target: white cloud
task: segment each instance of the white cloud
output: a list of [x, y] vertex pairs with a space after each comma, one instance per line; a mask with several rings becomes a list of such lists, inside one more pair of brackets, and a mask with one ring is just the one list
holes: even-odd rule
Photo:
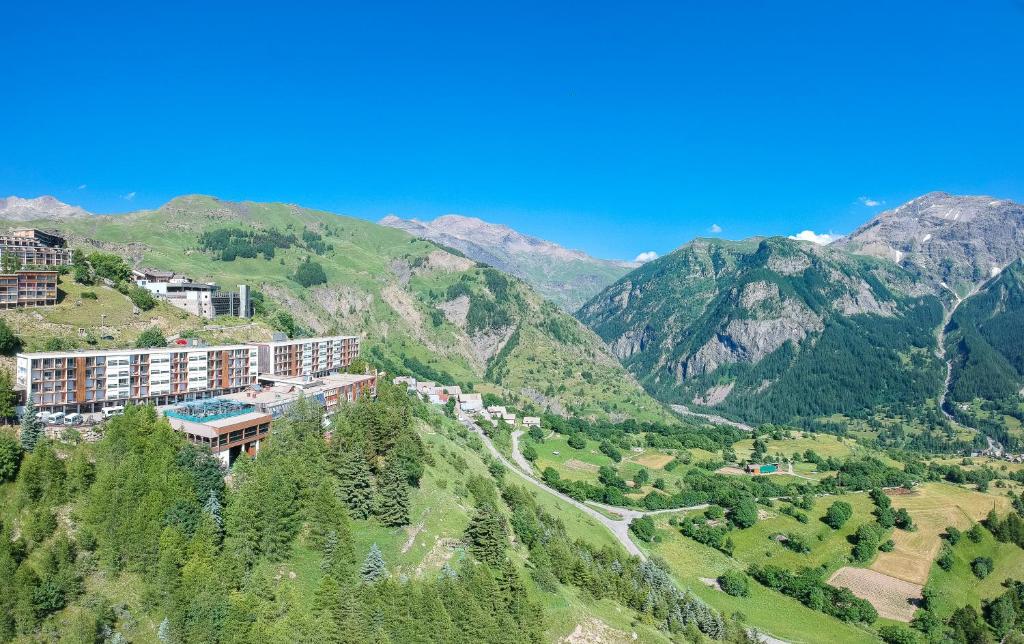
[[715, 234], [720, 233], [723, 231], [723, 230], [721, 226], [717, 224], [712, 224], [709, 229], [710, 232]]
[[867, 207], [875, 207], [885, 204], [884, 200], [879, 200], [873, 199], [867, 196], [862, 196], [857, 199], [861, 204]]
[[123, 200], [132, 201], [135, 197], [137, 193], [134, 191], [122, 195]]
[[804, 230], [797, 234], [789, 236], [789, 239], [804, 241], [809, 241], [821, 245], [827, 245], [837, 240], [843, 236], [830, 233], [816, 233], [810, 230]]
[[83, 190], [87, 188], [87, 184], [81, 184], [76, 188], [79, 190]]
[[658, 254], [654, 251], [646, 251], [638, 254], [634, 260], [634, 262], [645, 263], [653, 260], [658, 258]]

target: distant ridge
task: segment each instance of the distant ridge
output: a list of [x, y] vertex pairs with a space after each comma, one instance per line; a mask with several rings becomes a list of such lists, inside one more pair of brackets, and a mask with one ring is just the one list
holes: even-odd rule
[[67, 204], [51, 196], [46, 195], [34, 198], [23, 198], [15, 196], [0, 199], [0, 219], [15, 222], [21, 222], [37, 220], [53, 220], [74, 219], [87, 217], [92, 214], [80, 207]]
[[490, 265], [502, 271], [523, 279], [543, 295], [568, 311], [575, 311], [585, 302], [638, 265], [632, 262], [598, 259], [578, 250], [568, 249], [549, 241], [523, 234], [507, 226], [460, 215], [445, 215], [430, 221], [403, 219], [392, 214], [379, 221], [381, 225], [403, 230], [415, 236], [454, 248], [473, 260]]

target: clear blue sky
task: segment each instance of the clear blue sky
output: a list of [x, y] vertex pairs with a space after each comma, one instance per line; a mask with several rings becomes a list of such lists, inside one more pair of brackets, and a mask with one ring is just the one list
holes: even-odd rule
[[157, 206], [177, 194], [204, 193], [231, 199], [286, 201], [372, 219], [388, 214], [424, 218], [455, 212], [497, 221], [601, 256], [630, 258], [643, 250], [663, 253], [719, 225], [726, 237], [818, 231], [848, 232], [884, 206], [868, 207], [859, 197], [891, 205], [934, 189], [1024, 200], [1024, 0], [893, 2], [807, 2], [353, 3], [277, 3], [277, 10], [224, 3], [7, 3], [0, 47], [0, 195], [51, 195], [100, 213]]

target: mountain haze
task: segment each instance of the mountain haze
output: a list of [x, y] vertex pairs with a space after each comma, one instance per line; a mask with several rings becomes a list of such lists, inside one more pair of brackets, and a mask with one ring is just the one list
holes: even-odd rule
[[584, 302], [637, 265], [629, 262], [598, 259], [577, 250], [567, 249], [555, 243], [519, 233], [508, 226], [486, 222], [481, 219], [456, 215], [446, 215], [427, 222], [414, 219], [404, 219], [391, 215], [379, 221], [383, 225], [404, 230], [417, 237], [430, 240], [456, 250], [475, 260], [492, 266], [526, 281], [539, 293], [570, 312], [574, 311]]
[[21, 221], [70, 219], [87, 217], [91, 214], [82, 208], [64, 203], [51, 196], [42, 196], [35, 198], [23, 198], [15, 196], [0, 199], [0, 219], [14, 222]]

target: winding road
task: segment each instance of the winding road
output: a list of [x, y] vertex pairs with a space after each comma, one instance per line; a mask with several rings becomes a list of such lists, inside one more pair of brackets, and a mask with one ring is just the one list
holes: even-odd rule
[[[646, 560], [646, 554], [640, 550], [633, 541], [629, 532], [629, 525], [634, 519], [646, 516], [707, 509], [710, 504], [702, 504], [691, 506], [650, 511], [643, 511], [595, 502], [582, 503], [552, 488], [534, 476], [532, 464], [522, 456], [519, 446], [519, 439], [524, 432], [518, 430], [511, 433], [513, 464], [500, 452], [482, 429], [470, 418], [460, 414], [459, 419], [462, 424], [478, 435], [492, 456], [525, 481], [575, 507], [608, 528], [629, 554], [637, 556], [642, 560]], [[778, 639], [751, 627], [747, 632], [763, 644], [789, 644], [784, 640]], [[595, 508], [622, 517], [614, 520]]]
[[[630, 554], [645, 560], [647, 555], [632, 540], [629, 530], [629, 524], [635, 519], [646, 516], [706, 509], [708, 504], [652, 511], [644, 511], [592, 502], [584, 503], [556, 490], [534, 476], [532, 472], [532, 465], [523, 457], [519, 448], [519, 439], [522, 435], [522, 431], [512, 432], [512, 449], [514, 464], [509, 461], [497, 448], [483, 430], [470, 418], [460, 414], [460, 422], [479, 436], [491, 455], [522, 479], [582, 511], [609, 529], [626, 550]], [[601, 510], [622, 517], [614, 519], [604, 514]]]

